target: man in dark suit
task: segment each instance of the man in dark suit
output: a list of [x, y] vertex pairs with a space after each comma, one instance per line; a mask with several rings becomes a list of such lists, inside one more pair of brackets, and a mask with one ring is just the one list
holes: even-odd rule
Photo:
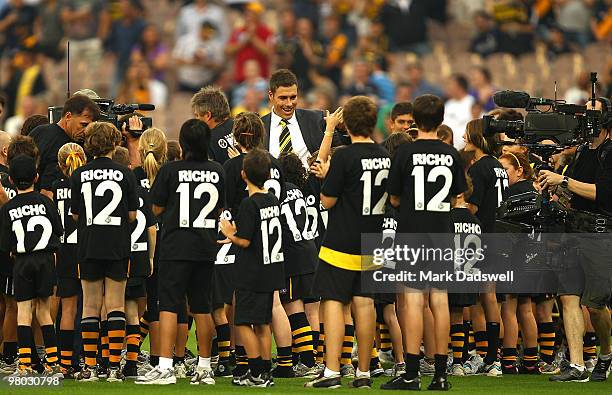
[[[326, 124], [323, 111], [302, 109], [297, 109], [298, 93], [297, 78], [292, 72], [286, 69], [279, 69], [272, 74], [269, 84], [269, 99], [272, 106], [272, 112], [261, 118], [265, 127], [264, 146], [273, 156], [278, 158], [283, 153], [294, 152], [307, 167], [308, 157], [319, 149], [324, 133]], [[337, 133], [334, 137], [334, 145], [338, 145], [342, 142]]]

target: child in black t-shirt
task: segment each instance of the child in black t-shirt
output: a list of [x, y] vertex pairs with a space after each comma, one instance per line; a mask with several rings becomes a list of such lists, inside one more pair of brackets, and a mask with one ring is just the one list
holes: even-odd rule
[[361, 234], [381, 232], [384, 215], [384, 207], [387, 197], [385, 185], [391, 162], [387, 151], [371, 139], [376, 121], [376, 106], [369, 98], [358, 96], [349, 100], [343, 108], [343, 118], [353, 144], [338, 149], [328, 163], [327, 158], [321, 158], [320, 168], [326, 177], [321, 191], [321, 202], [329, 211], [328, 226], [319, 255], [320, 260], [316, 270], [313, 291], [320, 296], [325, 327], [326, 365], [324, 372], [317, 378], [307, 383], [306, 387], [323, 388], [338, 388], [341, 384], [340, 364], [342, 344], [337, 342], [343, 338], [345, 326], [344, 313], [352, 303], [359, 344], [359, 365], [351, 385], [355, 388], [369, 388], [372, 383], [370, 376], [371, 345], [375, 335], [375, 311], [372, 295], [362, 289], [362, 277], [369, 276], [368, 271], [374, 268], [373, 264], [361, 254]]
[[71, 197], [70, 178], [73, 172], [86, 163], [86, 157], [82, 147], [75, 143], [67, 143], [58, 150], [58, 165], [62, 173], [63, 177], [53, 183], [51, 190], [53, 194], [53, 199], [57, 206], [64, 229], [64, 234], [60, 239], [61, 243], [57, 255], [56, 267], [57, 277], [57, 295], [60, 299], [62, 309], [59, 338], [60, 342], [60, 362], [63, 374], [66, 378], [75, 376], [72, 366], [74, 335], [74, 324], [77, 311], [78, 296], [81, 292], [81, 285], [78, 274], [77, 251], [78, 234], [76, 223], [72, 217], [71, 206]]
[[[484, 123], [482, 119], [474, 119], [467, 124], [464, 139], [466, 144], [465, 151], [474, 152], [475, 161], [468, 170], [473, 186], [473, 193], [467, 201], [469, 210], [481, 221], [483, 237], [487, 238], [486, 234], [495, 232], [496, 211], [506, 197], [509, 181], [506, 171], [495, 157], [497, 148], [498, 136], [484, 137]], [[486, 357], [471, 366], [466, 373], [484, 373], [490, 376], [498, 376], [502, 374], [501, 364], [498, 357], [498, 350], [501, 318], [497, 302], [494, 282], [487, 285], [486, 292], [480, 292], [480, 304], [471, 307], [475, 336], [488, 342]], [[486, 243], [489, 247], [486, 259], [500, 259], [496, 254], [492, 241]], [[484, 325], [483, 314], [486, 321], [486, 328]], [[482, 335], [486, 330], [486, 338]]]
[[240, 269], [235, 277], [235, 324], [238, 336], [242, 341], [249, 359], [249, 373], [240, 378], [240, 384], [248, 386], [265, 387], [273, 385], [271, 373], [271, 324], [274, 291], [283, 288], [284, 284], [281, 215], [279, 201], [272, 193], [265, 189], [264, 185], [270, 174], [270, 160], [268, 152], [259, 149], [253, 149], [244, 157], [242, 177], [247, 184], [249, 195], [240, 205], [239, 213], [235, 224], [225, 219], [221, 219], [221, 230], [228, 240], [241, 249], [238, 254], [238, 264]]
[[85, 361], [86, 366], [75, 376], [77, 380], [86, 382], [99, 380], [95, 369], [100, 327], [101, 306], [104, 301], [108, 324], [109, 342], [109, 355], [110, 369], [108, 373], [107, 382], [120, 382], [124, 380], [120, 369], [121, 351], [123, 347], [125, 332], [124, 294], [129, 268], [131, 222], [135, 221], [138, 204], [138, 197], [136, 191], [137, 182], [133, 172], [128, 168], [115, 162], [111, 158], [116, 146], [121, 142], [121, 133], [111, 124], [103, 122], [93, 122], [85, 129], [85, 149], [94, 159], [74, 171], [71, 177], [71, 208], [73, 217], [77, 223], [78, 235], [78, 254], [79, 272], [83, 294], [83, 312], [81, 324]]
[[0, 242], [2, 250], [12, 252], [15, 257], [13, 274], [15, 297], [17, 302], [18, 320], [17, 334], [19, 347], [19, 366], [13, 375], [22, 376], [32, 373], [32, 355], [36, 352], [33, 333], [31, 326], [32, 314], [36, 306], [36, 317], [41, 329], [46, 350], [46, 360], [44, 374], [50, 377], [63, 378], [58, 362], [57, 342], [56, 335], [50, 311], [50, 297], [53, 293], [55, 270], [55, 261], [54, 252], [59, 248], [59, 239], [63, 231], [56, 207], [50, 199], [34, 190], [34, 184], [38, 178], [35, 159], [26, 155], [19, 155], [9, 161], [9, 175], [18, 192], [14, 198], [5, 204], [0, 212], [3, 226], [1, 230]]
[[156, 176], [151, 191], [154, 215], [162, 216], [162, 231], [159, 253], [159, 300], [161, 336], [161, 348], [159, 364], [147, 374], [139, 378], [137, 384], [167, 384], [177, 382], [172, 368], [177, 326], [177, 314], [187, 301], [196, 323], [198, 336], [199, 358], [195, 374], [191, 379], [191, 384], [215, 384], [211, 367], [210, 350], [213, 332], [209, 324], [211, 309], [210, 297], [214, 262], [218, 250], [217, 239], [217, 221], [225, 202], [224, 190], [225, 176], [221, 165], [208, 159], [207, 153], [210, 140], [210, 130], [204, 122], [192, 118], [182, 125], [179, 138], [183, 154], [183, 160], [165, 163]]

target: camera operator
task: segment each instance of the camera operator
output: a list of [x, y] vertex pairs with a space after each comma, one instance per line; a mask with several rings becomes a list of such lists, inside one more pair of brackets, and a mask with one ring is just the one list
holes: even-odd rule
[[71, 97], [64, 103], [61, 118], [57, 123], [39, 126], [32, 130], [30, 134], [40, 151], [40, 161], [38, 169], [39, 181], [37, 186], [43, 194], [50, 196], [51, 184], [63, 176], [57, 165], [57, 155], [60, 147], [69, 142], [81, 142], [84, 137], [84, 131], [88, 124], [98, 119], [100, 112], [98, 105], [87, 96], [79, 94]]
[[[578, 246], [580, 261], [584, 275], [584, 285], [581, 298], [577, 291], [570, 295], [561, 295], [565, 330], [571, 357], [571, 367], [558, 375], [551, 377], [551, 381], [588, 381], [589, 377], [583, 361], [582, 344], [584, 329], [584, 321], [580, 304], [587, 306], [600, 343], [600, 356], [591, 376], [590, 381], [605, 381], [612, 358], [612, 351], [610, 347], [610, 338], [611, 320], [606, 304], [610, 299], [612, 292], [612, 244], [611, 240], [581, 235], [578, 239]], [[573, 194], [570, 201], [572, 209], [607, 215], [612, 211], [612, 155], [608, 154], [612, 147], [612, 113], [609, 102], [599, 98], [595, 108], [602, 111], [601, 133], [589, 144], [582, 146], [577, 149], [572, 168], [564, 175], [544, 170], [539, 173], [538, 181], [543, 188], [550, 188], [560, 185]]]

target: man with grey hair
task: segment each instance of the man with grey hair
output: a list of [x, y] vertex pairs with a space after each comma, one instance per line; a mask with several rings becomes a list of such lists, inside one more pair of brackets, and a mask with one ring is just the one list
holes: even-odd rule
[[210, 86], [206, 86], [196, 93], [191, 100], [191, 107], [195, 117], [208, 125], [211, 130], [211, 140], [209, 148], [209, 158], [221, 164], [222, 164], [230, 158], [237, 155], [234, 145], [234, 141], [232, 134], [233, 121], [230, 117], [230, 107], [227, 99], [225, 95], [218, 87]]

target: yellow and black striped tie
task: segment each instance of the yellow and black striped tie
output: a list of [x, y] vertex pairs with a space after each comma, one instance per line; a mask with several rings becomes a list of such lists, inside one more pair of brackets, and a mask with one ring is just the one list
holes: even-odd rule
[[288, 125], [288, 120], [281, 119], [280, 123], [279, 123], [282, 128], [280, 135], [279, 142], [280, 154], [285, 154], [293, 151], [290, 131]]

